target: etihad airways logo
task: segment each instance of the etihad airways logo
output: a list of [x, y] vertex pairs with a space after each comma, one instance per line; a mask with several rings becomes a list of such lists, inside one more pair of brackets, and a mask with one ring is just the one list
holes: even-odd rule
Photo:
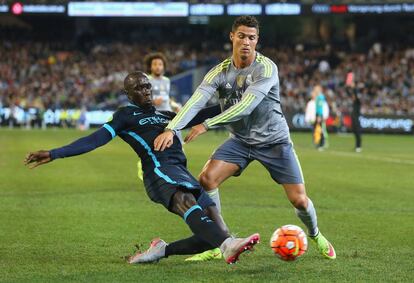
[[152, 124], [150, 125], [157, 124], [162, 124], [170, 122], [168, 121], [170, 120], [161, 117], [155, 116], [151, 117], [144, 118], [139, 120], [139, 124], [141, 125]]

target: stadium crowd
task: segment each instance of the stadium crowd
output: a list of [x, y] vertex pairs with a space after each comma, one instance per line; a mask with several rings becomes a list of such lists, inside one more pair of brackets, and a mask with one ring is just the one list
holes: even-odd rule
[[[0, 46], [0, 106], [6, 107], [15, 105], [25, 108], [33, 107], [41, 110], [48, 109], [68, 109], [72, 108], [103, 109], [115, 109], [120, 102], [118, 92], [122, 81], [126, 74], [134, 70], [144, 70], [142, 59], [147, 53], [154, 51], [151, 46], [129, 45], [122, 43], [98, 44], [86, 51], [68, 49], [64, 43], [55, 42], [51, 43], [39, 42], [21, 43], [10, 41], [3, 41]], [[352, 70], [354, 76], [355, 88], [361, 99], [363, 114], [394, 114], [401, 115], [414, 113], [414, 49], [394, 49], [375, 44], [367, 53], [346, 53], [328, 48], [307, 49], [301, 45], [291, 48], [262, 48], [261, 52], [275, 61], [278, 65], [281, 88], [282, 103], [286, 109], [304, 111], [313, 85], [318, 81], [322, 84], [332, 112], [349, 113], [352, 101], [345, 83], [346, 75]], [[158, 51], [164, 52], [168, 58], [167, 75], [171, 76], [201, 66], [211, 66], [219, 62], [229, 55], [230, 45], [218, 46], [216, 50], [197, 50], [183, 44], [179, 45], [165, 44], [158, 46]]]

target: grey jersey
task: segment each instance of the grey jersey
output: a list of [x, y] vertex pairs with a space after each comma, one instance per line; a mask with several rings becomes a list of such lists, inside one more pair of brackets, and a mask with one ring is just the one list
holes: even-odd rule
[[172, 111], [170, 104], [170, 95], [169, 97], [170, 89], [170, 81], [168, 77], [162, 76], [160, 78], [156, 78], [150, 75], [149, 74], [149, 79], [152, 86], [152, 88], [153, 100], [154, 100], [161, 97], [162, 98], [162, 102], [159, 106], [155, 106], [157, 110]]
[[279, 82], [277, 66], [269, 58], [257, 53], [255, 61], [248, 67], [241, 69], [235, 69], [231, 57], [225, 60], [207, 73], [203, 81], [189, 100], [177, 115], [169, 124], [167, 128], [176, 130], [181, 129], [198, 113], [212, 96], [218, 91], [222, 113], [204, 122], [207, 129], [225, 125], [233, 137], [247, 144], [261, 146], [287, 142], [290, 140], [288, 126], [281, 109], [279, 90]]

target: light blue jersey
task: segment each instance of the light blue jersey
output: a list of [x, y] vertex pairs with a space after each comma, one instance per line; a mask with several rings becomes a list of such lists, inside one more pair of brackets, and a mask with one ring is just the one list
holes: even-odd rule
[[323, 93], [320, 93], [316, 98], [315, 104], [316, 108], [316, 115], [322, 117], [324, 117], [324, 106], [326, 102], [326, 101], [325, 97]]

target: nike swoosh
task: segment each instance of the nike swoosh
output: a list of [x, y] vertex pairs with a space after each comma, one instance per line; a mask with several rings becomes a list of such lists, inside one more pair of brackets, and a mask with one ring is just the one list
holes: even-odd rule
[[140, 112], [134, 112], [133, 114], [134, 116], [139, 115], [142, 113]]
[[335, 252], [334, 254], [334, 250], [331, 244], [329, 242], [329, 250], [328, 254], [330, 257], [334, 256]]

